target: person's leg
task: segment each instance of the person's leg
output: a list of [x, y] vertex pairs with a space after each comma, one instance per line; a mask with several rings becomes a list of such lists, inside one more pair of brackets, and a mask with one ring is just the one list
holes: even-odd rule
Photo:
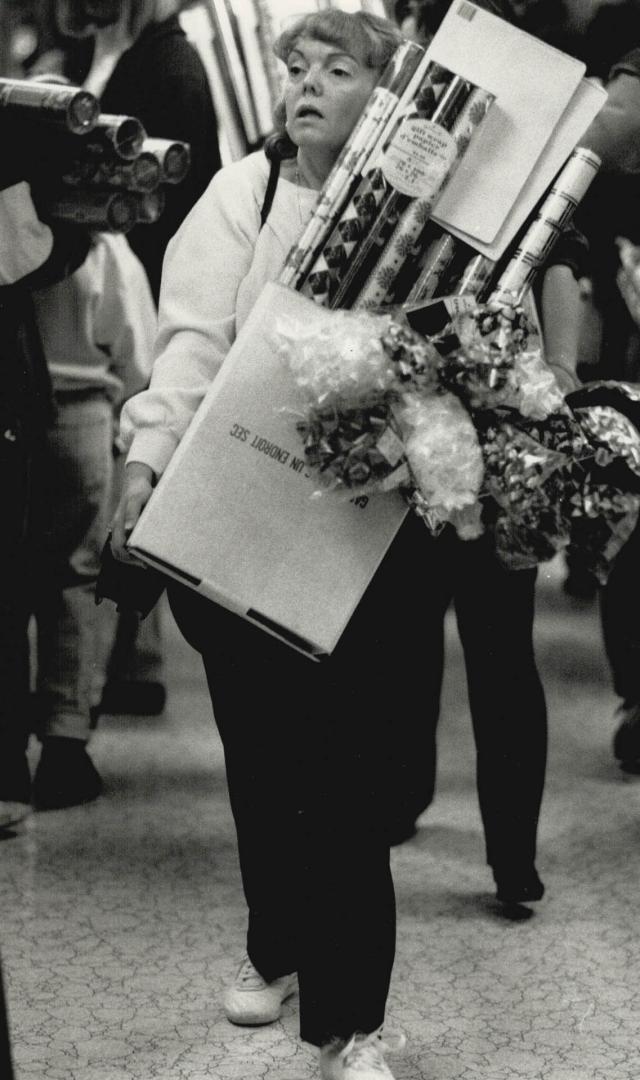
[[608, 581], [601, 591], [601, 622], [605, 648], [610, 667], [614, 689], [622, 701], [618, 714], [618, 726], [614, 736], [614, 754], [624, 768], [633, 771], [640, 770], [640, 630], [638, 626], [637, 599], [640, 588], [640, 523], [616, 557]]
[[487, 536], [476, 542], [459, 543], [455, 601], [458, 624], [465, 655], [469, 695], [477, 752], [478, 795], [485, 833], [487, 858], [504, 899], [536, 899], [532, 896], [507, 896], [508, 892], [535, 890], [535, 864], [538, 821], [545, 779], [547, 740], [546, 704], [533, 650], [533, 628], [536, 570], [509, 571], [496, 559]]
[[43, 750], [34, 781], [35, 800], [43, 809], [71, 805], [94, 797], [100, 792], [100, 781], [86, 750], [92, 724], [92, 711], [101, 696], [104, 673], [101, 658], [99, 623], [101, 614], [95, 603], [95, 582], [99, 571], [101, 550], [108, 530], [113, 430], [112, 408], [108, 400], [99, 394], [62, 397], [50, 440], [49, 517], [44, 546], [45, 556], [37, 606], [38, 642], [38, 667], [37, 692]]
[[246, 623], [181, 590], [170, 588], [171, 605], [183, 633], [204, 655], [215, 715], [224, 745], [231, 802], [237, 827], [241, 869], [249, 911], [248, 952], [259, 973], [269, 982], [296, 968], [300, 980], [302, 1037], [318, 1046], [333, 1037], [347, 1038], [356, 1031], [372, 1032], [382, 1024], [395, 947], [395, 909], [387, 840], [388, 792], [387, 756], [393, 740], [393, 719], [399, 710], [415, 709], [415, 685], [425, 660], [420, 634], [409, 633], [409, 609], [422, 588], [414, 554], [428, 535], [418, 521], [395, 543], [331, 658], [317, 664]]
[[414, 834], [416, 818], [432, 803], [436, 786], [437, 752], [436, 734], [439, 716], [445, 657], [444, 628], [445, 616], [453, 594], [452, 561], [452, 539], [447, 532], [436, 538], [432, 537], [423, 523], [417, 520], [410, 525], [418, 550], [415, 555], [414, 584], [408, 586], [407, 602], [417, 601], [413, 625], [409, 625], [405, 612], [397, 639], [400, 649], [398, 664], [403, 664], [402, 651], [410, 641], [414, 651], [420, 652], [415, 670], [406, 668], [405, 680], [413, 681], [414, 691], [405, 707], [389, 706], [393, 729], [388, 758], [389, 818], [391, 843], [400, 843]]

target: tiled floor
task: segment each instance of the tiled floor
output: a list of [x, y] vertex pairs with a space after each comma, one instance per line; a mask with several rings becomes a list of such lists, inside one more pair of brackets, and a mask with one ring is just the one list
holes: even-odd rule
[[[287, 1004], [283, 1021], [263, 1030], [230, 1027], [221, 1014], [220, 990], [235, 968], [243, 948], [244, 914], [219, 744], [210, 716], [197, 661], [169, 627], [170, 705], [162, 719], [105, 718], [94, 739], [93, 755], [106, 780], [106, 795], [92, 806], [36, 815], [18, 832], [0, 841], [0, 944], [9, 999], [17, 1080], [259, 1080], [308, 1080], [315, 1076], [314, 1053], [297, 1041], [296, 999]], [[398, 1080], [637, 1080], [640, 1076], [640, 782], [623, 778], [610, 758], [613, 701], [602, 656], [595, 607], [570, 604], [558, 590], [556, 573], [545, 571], [540, 592], [538, 650], [550, 706], [551, 736], [550, 764], [541, 830], [539, 866], [548, 894], [530, 921], [505, 922], [492, 900], [475, 797], [473, 753], [464, 692], [464, 671], [452, 626], [441, 730], [438, 795], [416, 838], [393, 852], [399, 907], [399, 944], [387, 1025], [408, 1034], [408, 1049], [392, 1063]]]

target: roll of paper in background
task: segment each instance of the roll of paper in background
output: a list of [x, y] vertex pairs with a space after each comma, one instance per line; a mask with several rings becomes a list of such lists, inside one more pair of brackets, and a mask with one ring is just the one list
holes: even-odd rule
[[[99, 101], [92, 94], [79, 88], [24, 80], [0, 78], [0, 109], [9, 116], [23, 121], [28, 120], [65, 128], [69, 132], [82, 135], [92, 130], [97, 122], [100, 111]], [[28, 138], [27, 130], [23, 129], [23, 137]]]
[[499, 279], [490, 299], [518, 304], [533, 283], [539, 270], [547, 261], [559, 236], [571, 219], [573, 213], [598, 172], [601, 162], [599, 156], [584, 147], [578, 147], [572, 154], [541, 202], [534, 218], [522, 237]]
[[58, 192], [43, 199], [42, 206], [46, 216], [70, 223], [102, 231], [126, 232], [138, 222], [136, 195], [127, 192], [84, 190], [79, 189]]
[[[494, 100], [494, 95], [463, 80], [459, 91], [465, 102], [451, 124], [448, 113], [444, 108], [441, 119], [437, 110], [428, 132], [429, 142], [425, 147], [425, 135], [418, 129], [419, 142], [416, 150], [426, 151], [420, 165], [421, 176], [414, 186], [410, 178], [404, 192], [417, 192], [403, 211], [372, 272], [354, 301], [352, 306], [375, 307], [406, 299], [396, 288], [399, 276], [407, 260], [414, 257], [428, 221], [440, 195], [459, 164]], [[446, 250], [441, 249], [440, 262], [430, 271], [425, 267], [421, 276], [422, 295], [430, 295], [442, 276], [449, 245]], [[432, 287], [431, 274], [437, 275]], [[451, 259], [456, 248], [451, 245]]]
[[319, 250], [332, 230], [344, 206], [358, 182], [368, 159], [378, 144], [381, 135], [391, 120], [403, 94], [408, 87], [420, 64], [424, 62], [424, 50], [413, 42], [404, 42], [398, 47], [384, 70], [369, 99], [358, 122], [342, 150], [323, 187], [313, 215], [298, 241], [289, 253], [279, 278], [282, 284], [299, 289]]

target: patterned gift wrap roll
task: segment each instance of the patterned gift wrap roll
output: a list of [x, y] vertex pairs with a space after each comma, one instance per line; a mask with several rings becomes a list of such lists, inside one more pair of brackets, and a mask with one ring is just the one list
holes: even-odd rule
[[[350, 263], [348, 270], [331, 301], [332, 307], [351, 307], [357, 302], [359, 306], [368, 301], [359, 299], [367, 279], [380, 259], [382, 250], [393, 232], [403, 212], [411, 203], [415, 183], [422, 183], [423, 162], [416, 158], [416, 145], [421, 146], [424, 137], [428, 143], [440, 140], [441, 151], [451, 164], [455, 151], [451, 136], [451, 130], [466, 102], [475, 89], [471, 83], [454, 74], [431, 108], [417, 99], [415, 113], [406, 117], [386, 152], [380, 167], [386, 184], [385, 196], [379, 206], [373, 226], [369, 228]], [[440, 167], [435, 169], [439, 191], [444, 170]], [[426, 221], [421, 220], [421, 229]]]
[[188, 173], [191, 163], [191, 153], [189, 144], [172, 140], [146, 137], [143, 142], [141, 154], [152, 154], [157, 160], [160, 170], [162, 181], [166, 183], [175, 184], [181, 183]]
[[507, 264], [490, 299], [502, 302], [519, 303], [525, 293], [532, 284], [541, 266], [546, 262], [557, 239], [570, 220], [575, 209], [595, 177], [600, 166], [600, 158], [590, 150], [578, 146], [568, 160], [540, 205], [537, 213]]
[[129, 162], [118, 159], [110, 159], [91, 158], [76, 160], [62, 175], [63, 185], [74, 187], [112, 187], [137, 192], [153, 191], [161, 182], [163, 178], [160, 162], [154, 154], [143, 151], [137, 158]]
[[424, 296], [419, 287], [420, 280], [423, 276], [431, 282], [429, 296], [431, 296], [448, 271], [456, 249], [455, 239], [445, 230], [430, 220], [420, 238], [420, 250], [417, 258], [407, 259], [394, 285], [394, 295], [403, 296], [405, 302], [412, 302], [428, 298], [425, 292]]
[[102, 231], [126, 232], [134, 226], [138, 220], [135, 195], [127, 192], [85, 190], [78, 189], [71, 191], [62, 191], [47, 198], [42, 205], [44, 213], [52, 218]]
[[489, 285], [496, 269], [496, 262], [488, 257], [477, 253], [466, 265], [453, 291], [454, 296], [471, 296], [480, 297]]
[[[366, 237], [390, 188], [379, 165], [372, 165], [364, 175], [357, 180], [351, 196], [317, 258], [300, 290], [320, 304], [330, 306], [348, 267], [353, 254]], [[410, 107], [410, 116], [430, 114], [435, 107], [437, 92], [436, 79], [442, 80], [443, 69], [438, 65], [428, 65]], [[385, 135], [371, 155], [371, 161], [376, 160], [381, 146], [386, 149], [406, 118], [400, 109]], [[450, 72], [445, 75], [451, 78]]]
[[100, 110], [98, 100], [90, 93], [79, 88], [23, 80], [0, 78], [0, 108], [9, 115], [21, 120], [29, 119], [57, 126], [61, 126], [71, 133], [84, 134], [92, 130], [97, 122]]
[[[376, 307], [386, 304], [402, 302], [405, 298], [398, 289], [398, 278], [406, 262], [415, 256], [434, 207], [444, 187], [456, 170], [470, 144], [471, 140], [495, 99], [494, 95], [461, 79], [458, 92], [464, 102], [448, 133], [450, 110], [444, 100], [442, 111], [436, 110], [428, 131], [429, 141], [422, 138], [415, 149], [427, 151], [419, 169], [421, 174], [416, 182], [408, 174], [411, 168], [403, 162], [403, 171], [399, 178], [400, 183], [404, 175], [408, 177], [404, 193], [411, 198], [373, 271], [355, 300], [353, 306]], [[421, 275], [424, 296], [432, 294], [455, 255], [456, 245], [443, 245], [440, 249], [438, 262], [430, 276], [425, 269]], [[458, 76], [451, 85], [452, 97]], [[435, 124], [444, 130], [436, 132]]]
[[329, 235], [360, 178], [363, 169], [387, 126], [392, 120], [401, 98], [424, 59], [424, 50], [412, 42], [406, 42], [398, 47], [385, 69], [348, 141], [345, 145], [324, 185], [313, 215], [297, 243], [290, 251], [279, 279], [282, 284], [298, 289], [314, 263], [317, 253]]

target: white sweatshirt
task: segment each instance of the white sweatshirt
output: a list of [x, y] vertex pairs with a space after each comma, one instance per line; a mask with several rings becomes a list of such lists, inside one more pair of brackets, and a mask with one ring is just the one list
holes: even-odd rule
[[144, 268], [123, 235], [99, 233], [93, 237], [92, 245], [84, 262], [74, 273], [53, 285], [33, 293], [35, 313], [54, 390], [63, 391], [104, 390], [116, 404], [145, 387], [149, 382], [157, 324], [156, 310]]
[[131, 399], [124, 407], [121, 419], [121, 436], [129, 449], [128, 460], [147, 463], [158, 476], [163, 472], [265, 283], [277, 279], [286, 257], [315, 208], [318, 193], [280, 178], [267, 222], [260, 231], [260, 215], [270, 167], [262, 150], [219, 170], [170, 243], [163, 264], [156, 357], [149, 389]]

